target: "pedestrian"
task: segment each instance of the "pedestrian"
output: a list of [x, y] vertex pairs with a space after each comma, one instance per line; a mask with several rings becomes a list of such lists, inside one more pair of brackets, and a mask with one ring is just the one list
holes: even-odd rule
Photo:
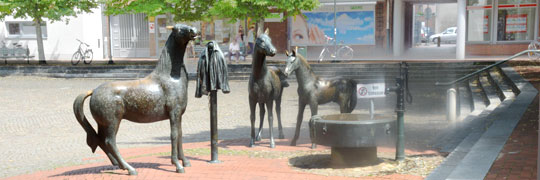
[[240, 47], [238, 42], [237, 41], [238, 38], [234, 39], [233, 39], [229, 45], [229, 49], [228, 56], [229, 61], [231, 64], [234, 59], [235, 63], [239, 58], [240, 54]]
[[248, 55], [253, 53], [254, 44], [255, 40], [254, 35], [254, 28], [255, 30], [254, 26], [250, 26], [248, 33], [247, 38], [249, 49], [248, 53], [247, 53]]

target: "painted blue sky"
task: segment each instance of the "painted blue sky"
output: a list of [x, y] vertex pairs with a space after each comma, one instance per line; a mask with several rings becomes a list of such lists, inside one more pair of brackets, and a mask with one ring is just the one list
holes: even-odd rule
[[[347, 44], [375, 45], [374, 30], [374, 11], [354, 11], [352, 12], [339, 12], [336, 14], [337, 18], [337, 37], [338, 43], [342, 41]], [[334, 16], [333, 12], [306, 12], [307, 20], [308, 26], [317, 26], [328, 36], [333, 37]]]

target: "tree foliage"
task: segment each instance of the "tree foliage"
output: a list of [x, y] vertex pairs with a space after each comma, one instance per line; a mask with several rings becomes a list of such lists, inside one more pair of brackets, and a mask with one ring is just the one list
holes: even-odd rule
[[210, 10], [213, 15], [223, 18], [230, 18], [234, 21], [244, 19], [248, 17], [258, 21], [262, 20], [267, 17], [273, 12], [279, 12], [284, 13], [283, 19], [289, 16], [294, 16], [300, 14], [302, 10], [310, 11], [319, 6], [319, 2], [316, 0], [222, 0], [217, 2], [216, 2], [215, 6]]
[[216, 0], [131, 0], [103, 0], [107, 7], [106, 14], [115, 15], [127, 13], [144, 13], [150, 16], [166, 14], [171, 13], [174, 17], [175, 21], [186, 21], [209, 20], [213, 17], [225, 18], [229, 18], [233, 21], [244, 19], [248, 17], [257, 20], [261, 20], [268, 16], [271, 12], [283, 12], [287, 15], [284, 17], [300, 14], [302, 10], [312, 10], [320, 4], [317, 0]]
[[155, 16], [159, 15], [168, 14], [174, 15], [174, 21], [191, 21], [204, 20], [212, 16], [209, 13], [208, 8], [213, 6], [213, 4], [217, 1], [213, 0], [145, 0], [104, 0], [103, 2], [107, 8], [105, 13], [109, 15], [115, 15], [128, 13], [129, 14], [140, 13], [144, 13], [149, 16]]
[[92, 12], [91, 10], [97, 7], [98, 3], [92, 0], [2, 0], [0, 3], [0, 19], [3, 19], [7, 16], [12, 16], [15, 18], [30, 18], [36, 21], [43, 21], [43, 18], [47, 18], [50, 22], [61, 21], [69, 22], [69, 17], [75, 17], [79, 14], [86, 12], [87, 13]]
[[79, 14], [86, 12], [87, 13], [92, 12], [92, 9], [97, 7], [97, 2], [93, 0], [0, 0], [0, 20], [3, 20], [7, 16], [12, 16], [15, 18], [29, 18], [33, 19], [34, 25], [36, 28], [36, 35], [38, 50], [39, 64], [45, 64], [45, 59], [42, 35], [41, 25], [45, 18], [51, 22], [62, 21], [69, 22], [69, 17], [75, 17]]

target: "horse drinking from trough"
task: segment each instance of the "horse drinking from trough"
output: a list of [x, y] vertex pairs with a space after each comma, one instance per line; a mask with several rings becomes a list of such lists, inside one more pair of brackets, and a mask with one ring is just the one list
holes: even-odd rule
[[[191, 162], [183, 155], [182, 138], [181, 118], [186, 109], [188, 80], [187, 74], [183, 59], [187, 44], [191, 40], [197, 36], [197, 30], [189, 26], [177, 24], [173, 27], [172, 32], [167, 40], [156, 67], [153, 72], [144, 78], [138, 80], [128, 81], [121, 81], [105, 83], [95, 89], [83, 94], [79, 95], [74, 102], [73, 106], [75, 115], [78, 121], [87, 133], [87, 143], [94, 153], [98, 145], [106, 154], [112, 163], [122, 169], [127, 169], [130, 175], [137, 175], [136, 170], [125, 161], [121, 156], [116, 145], [116, 136], [121, 120], [126, 119], [133, 122], [142, 123], [149, 123], [163, 120], [170, 119], [172, 152], [171, 161], [176, 167], [176, 172], [184, 173], [184, 166], [189, 167]], [[97, 133], [89, 123], [83, 112], [83, 108], [84, 100], [90, 96], [90, 110], [93, 117], [97, 123]], [[183, 167], [179, 163], [179, 159], [183, 161]]]
[[[324, 104], [330, 102], [335, 102], [339, 104], [341, 113], [349, 113], [353, 111], [357, 103], [356, 88], [356, 83], [355, 80], [338, 77], [329, 79], [323, 79], [315, 75], [313, 71], [305, 58], [297, 53], [293, 50], [290, 54], [287, 52], [287, 56], [285, 72], [284, 72], [286, 76], [290, 75], [292, 72], [296, 72], [296, 78], [298, 83], [299, 109], [297, 117], [297, 121], [295, 135], [290, 145], [295, 146], [299, 136], [301, 124], [302, 123], [304, 110], [306, 105], [310, 105], [311, 115], [317, 115], [318, 107], [319, 104]], [[315, 144], [312, 144], [312, 148], [314, 148]]]
[[[274, 149], [275, 145], [273, 134], [273, 103], [275, 100], [276, 106], [276, 110], [278, 121], [279, 137], [280, 139], [284, 138], [281, 120], [281, 101], [283, 88], [289, 85], [285, 80], [286, 77], [281, 70], [272, 67], [268, 68], [266, 64], [266, 56], [273, 56], [276, 54], [276, 50], [272, 44], [270, 37], [268, 35], [268, 28], [264, 34], [259, 32], [254, 49], [252, 65], [252, 72], [250, 76], [248, 88], [249, 97], [251, 128], [251, 136], [250, 147], [255, 146], [254, 141], [260, 138], [262, 129], [265, 112], [265, 105], [268, 112], [268, 116], [270, 139], [270, 147]], [[255, 111], [257, 103], [259, 104], [260, 118], [260, 126], [256, 139], [255, 134]]]

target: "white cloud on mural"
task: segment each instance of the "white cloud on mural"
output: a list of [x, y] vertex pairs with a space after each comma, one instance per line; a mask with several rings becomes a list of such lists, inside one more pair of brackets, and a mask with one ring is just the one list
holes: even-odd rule
[[356, 38], [357, 41], [358, 39], [358, 41], [370, 44], [374, 43], [374, 36], [373, 34], [369, 34], [361, 37]]
[[346, 14], [343, 14], [338, 17], [337, 21], [337, 25], [339, 33], [344, 34], [348, 31], [360, 30], [361, 31], [369, 29], [374, 27], [374, 25], [373, 18], [369, 17], [364, 18], [363, 20], [359, 18], [352, 18]]

